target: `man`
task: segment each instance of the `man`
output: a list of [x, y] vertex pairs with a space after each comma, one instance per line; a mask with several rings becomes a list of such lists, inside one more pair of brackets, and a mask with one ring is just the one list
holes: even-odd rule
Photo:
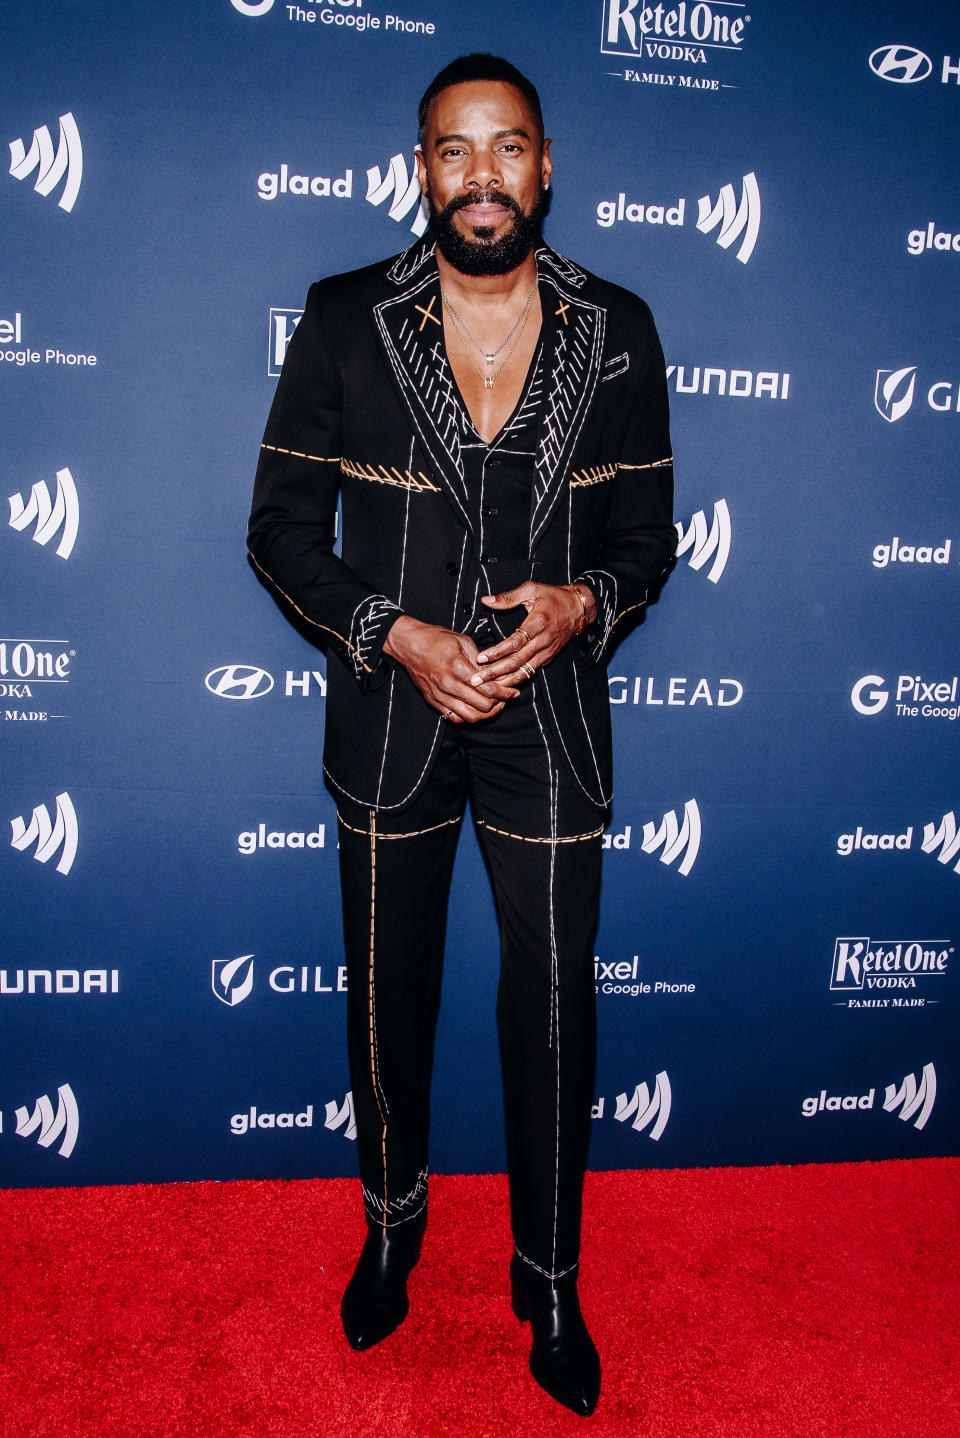
[[[346, 1338], [359, 1350], [378, 1342], [403, 1321], [426, 1220], [429, 1093], [450, 874], [467, 796], [494, 887], [502, 938], [498, 1007], [514, 1251], [510, 1265], [514, 1311], [532, 1326], [531, 1372], [542, 1387], [577, 1413], [594, 1411], [601, 1369], [577, 1297], [581, 1201], [593, 1093], [596, 1019], [592, 955], [611, 776], [609, 702], [603, 661], [625, 618], [637, 616], [675, 551], [664, 361], [648, 309], [637, 297], [589, 275], [542, 244], [538, 231], [553, 168], [536, 90], [516, 68], [493, 56], [472, 54], [441, 70], [421, 100], [418, 176], [432, 216], [431, 232], [399, 258], [315, 284], [291, 342], [264, 438], [250, 526], [250, 550], [257, 568], [312, 626], [330, 650], [324, 772], [337, 799], [348, 990], [348, 1040], [368, 1238], [341, 1305]], [[342, 495], [342, 558], [333, 554], [337, 490]]]

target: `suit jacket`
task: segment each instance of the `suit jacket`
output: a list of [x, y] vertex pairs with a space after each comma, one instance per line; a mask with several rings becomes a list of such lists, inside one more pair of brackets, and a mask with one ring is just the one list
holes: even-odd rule
[[[261, 448], [249, 533], [251, 558], [273, 588], [297, 609], [330, 653], [324, 769], [333, 789], [371, 808], [396, 811], [412, 801], [426, 780], [444, 725], [399, 664], [381, 653], [386, 633], [401, 613], [455, 630], [474, 539], [460, 451], [463, 409], [444, 350], [440, 286], [433, 245], [428, 236], [397, 258], [315, 283], [290, 343]], [[544, 322], [544, 399], [532, 483], [529, 529], [530, 575], [541, 583], [588, 583], [596, 598], [597, 622], [535, 675], [534, 685], [573, 775], [589, 800], [601, 809], [611, 798], [610, 716], [604, 659], [629, 616], [636, 618], [677, 547], [672, 518], [672, 469], [664, 361], [650, 311], [636, 295], [590, 275], [544, 245], [536, 254]], [[335, 554], [337, 491], [342, 501], [342, 554]]]

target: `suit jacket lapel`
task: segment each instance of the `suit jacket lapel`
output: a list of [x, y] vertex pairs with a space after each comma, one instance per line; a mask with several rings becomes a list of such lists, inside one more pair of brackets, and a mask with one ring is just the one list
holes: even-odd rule
[[437, 473], [457, 516], [470, 529], [469, 511], [461, 452], [462, 415], [443, 344], [442, 308], [439, 278], [431, 244], [424, 240], [400, 257], [387, 276], [401, 291], [373, 307], [373, 319], [402, 404], [419, 439]]
[[573, 450], [580, 433], [599, 376], [605, 333], [606, 310], [579, 298], [576, 292], [586, 281], [585, 273], [545, 246], [536, 252], [545, 325], [549, 318], [556, 326], [545, 389], [545, 399], [536, 456], [530, 530], [530, 549], [532, 553], [566, 487]]

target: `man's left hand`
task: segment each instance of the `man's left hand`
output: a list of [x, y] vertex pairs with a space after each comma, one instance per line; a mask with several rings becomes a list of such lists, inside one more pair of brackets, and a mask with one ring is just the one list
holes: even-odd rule
[[[493, 596], [483, 596], [481, 601], [488, 609], [509, 610], [522, 605], [528, 613], [522, 625], [498, 644], [482, 651], [476, 660], [483, 670], [470, 679], [475, 686], [491, 679], [505, 679], [514, 686], [531, 677], [534, 671], [548, 663], [586, 625], [592, 623], [596, 616], [595, 600], [588, 586], [580, 585], [573, 588], [527, 581], [516, 588]], [[585, 616], [578, 594], [582, 595], [586, 604]]]

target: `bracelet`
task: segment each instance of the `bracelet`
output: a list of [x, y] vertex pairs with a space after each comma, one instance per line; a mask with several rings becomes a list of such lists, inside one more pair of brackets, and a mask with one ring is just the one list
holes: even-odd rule
[[579, 600], [581, 608], [580, 621], [579, 627], [576, 632], [577, 635], [581, 634], [586, 624], [586, 600], [578, 585], [574, 584], [569, 584], [562, 587], [574, 593]]

